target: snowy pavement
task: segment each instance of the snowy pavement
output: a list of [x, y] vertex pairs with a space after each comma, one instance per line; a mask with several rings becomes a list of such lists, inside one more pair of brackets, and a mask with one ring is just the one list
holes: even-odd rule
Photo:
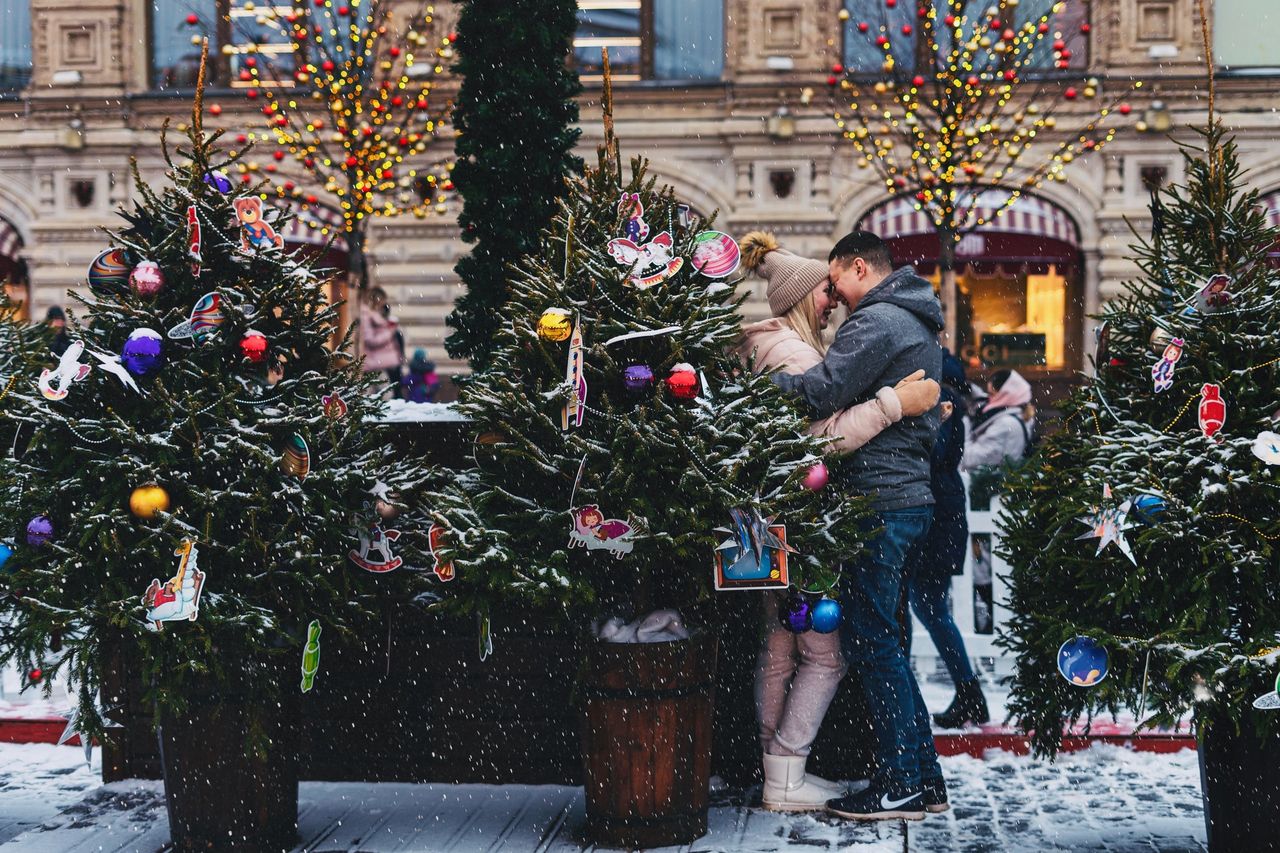
[[[1132, 752], [1119, 747], [1098, 745], [1086, 751], [1065, 755], [1054, 765], [993, 750], [984, 761], [963, 755], [942, 760], [952, 794], [953, 810], [920, 823], [863, 825], [814, 816], [776, 815], [756, 808], [758, 789], [743, 796], [721, 795], [712, 810], [708, 835], [681, 850], [690, 853], [773, 853], [777, 851], [903, 851], [915, 851], [977, 853], [1026, 853], [1055, 850], [1160, 853], [1204, 852], [1205, 838], [1196, 755], [1190, 749], [1167, 755]], [[591, 847], [581, 840], [583, 805], [581, 789], [567, 787], [303, 782], [300, 795], [300, 853], [419, 851], [434, 853], [574, 853]], [[168, 827], [161, 784], [150, 780], [99, 785], [97, 749], [90, 772], [78, 747], [0, 744], [0, 843], [0, 852], [55, 853], [157, 853], [167, 841]]]

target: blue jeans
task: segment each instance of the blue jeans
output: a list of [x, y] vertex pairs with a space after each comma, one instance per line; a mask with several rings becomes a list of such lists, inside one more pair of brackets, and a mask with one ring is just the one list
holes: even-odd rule
[[876, 755], [879, 768], [874, 784], [897, 791], [918, 790], [922, 779], [936, 779], [942, 776], [933, 742], [929, 716], [901, 644], [897, 614], [907, 554], [927, 533], [932, 517], [932, 506], [880, 512], [866, 523], [865, 530], [883, 529], [856, 564], [846, 565], [839, 598], [845, 615], [840, 632], [846, 661], [862, 681], [877, 741]]
[[[960, 633], [949, 607], [952, 573], [963, 565], [968, 529], [964, 510], [958, 512], [936, 513], [928, 533], [910, 552], [907, 559], [906, 570], [911, 608], [929, 634], [953, 681], [958, 685], [975, 677]], [[911, 647], [908, 634], [908, 656]]]

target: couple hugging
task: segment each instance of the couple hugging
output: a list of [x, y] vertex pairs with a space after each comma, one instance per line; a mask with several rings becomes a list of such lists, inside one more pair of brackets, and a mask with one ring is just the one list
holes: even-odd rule
[[[929, 717], [902, 644], [898, 616], [908, 553], [923, 540], [931, 522], [930, 453], [940, 421], [938, 401], [943, 352], [936, 338], [943, 326], [941, 307], [932, 285], [906, 266], [895, 270], [886, 244], [874, 234], [856, 230], [838, 241], [826, 262], [800, 257], [778, 247], [771, 235], [755, 231], [742, 239], [744, 264], [768, 280], [767, 295], [773, 318], [743, 327], [742, 357], [755, 356], [755, 369], [770, 372], [775, 383], [805, 402], [816, 417], [810, 431], [832, 438], [831, 452], [847, 454], [842, 475], [832, 485], [872, 496], [874, 513], [864, 529], [880, 531], [857, 561], [845, 564], [837, 590], [844, 616], [839, 634], [789, 633], [777, 622], [778, 593], [769, 593], [766, 605], [767, 634], [758, 660], [755, 691], [763, 752], [764, 808], [788, 811], [825, 810], [852, 819], [919, 818], [948, 809], [946, 788], [933, 743]], [[867, 788], [850, 793], [844, 785], [806, 774], [807, 755], [847, 666], [860, 678], [875, 730], [878, 771]], [[822, 346], [821, 333], [837, 300], [850, 310], [829, 348]]]

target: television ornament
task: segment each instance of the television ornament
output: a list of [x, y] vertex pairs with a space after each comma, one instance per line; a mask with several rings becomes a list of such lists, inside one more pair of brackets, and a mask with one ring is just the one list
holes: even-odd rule
[[1152, 367], [1151, 372], [1155, 392], [1159, 393], [1167, 390], [1172, 386], [1174, 370], [1183, 353], [1183, 349], [1185, 342], [1183, 338], [1173, 338], [1165, 348], [1160, 360]]
[[1199, 425], [1203, 436], [1221, 444], [1223, 438], [1219, 433], [1225, 423], [1226, 415], [1226, 404], [1221, 395], [1221, 389], [1218, 384], [1206, 383], [1201, 387], [1201, 400], [1199, 406]]
[[196, 620], [198, 616], [199, 601], [205, 582], [205, 573], [198, 568], [198, 550], [193, 540], [184, 540], [174, 553], [180, 560], [178, 569], [174, 577], [162, 585], [154, 578], [143, 597], [148, 630], [163, 631], [163, 623], [169, 621]]
[[728, 534], [729, 538], [716, 547], [714, 580], [716, 590], [786, 589], [790, 585], [788, 561], [788, 554], [797, 552], [795, 548], [786, 544], [786, 527], [764, 518], [755, 510], [733, 509], [730, 514], [734, 528], [715, 528], [716, 532]]
[[1105, 647], [1088, 637], [1078, 636], [1064, 642], [1059, 649], [1057, 657], [1058, 669], [1063, 678], [1073, 685], [1079, 687], [1090, 687], [1095, 686], [1105, 679], [1109, 672], [1109, 655]]

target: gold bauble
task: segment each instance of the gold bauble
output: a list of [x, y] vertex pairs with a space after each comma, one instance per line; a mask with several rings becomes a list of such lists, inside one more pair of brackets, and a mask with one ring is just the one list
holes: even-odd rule
[[169, 494], [161, 487], [155, 484], [148, 484], [134, 489], [129, 500], [130, 511], [137, 517], [146, 520], [152, 520], [158, 512], [168, 511], [170, 504]]
[[572, 320], [568, 312], [562, 309], [552, 308], [545, 310], [538, 322], [537, 331], [540, 338], [553, 342], [562, 342], [568, 339], [572, 333]]

